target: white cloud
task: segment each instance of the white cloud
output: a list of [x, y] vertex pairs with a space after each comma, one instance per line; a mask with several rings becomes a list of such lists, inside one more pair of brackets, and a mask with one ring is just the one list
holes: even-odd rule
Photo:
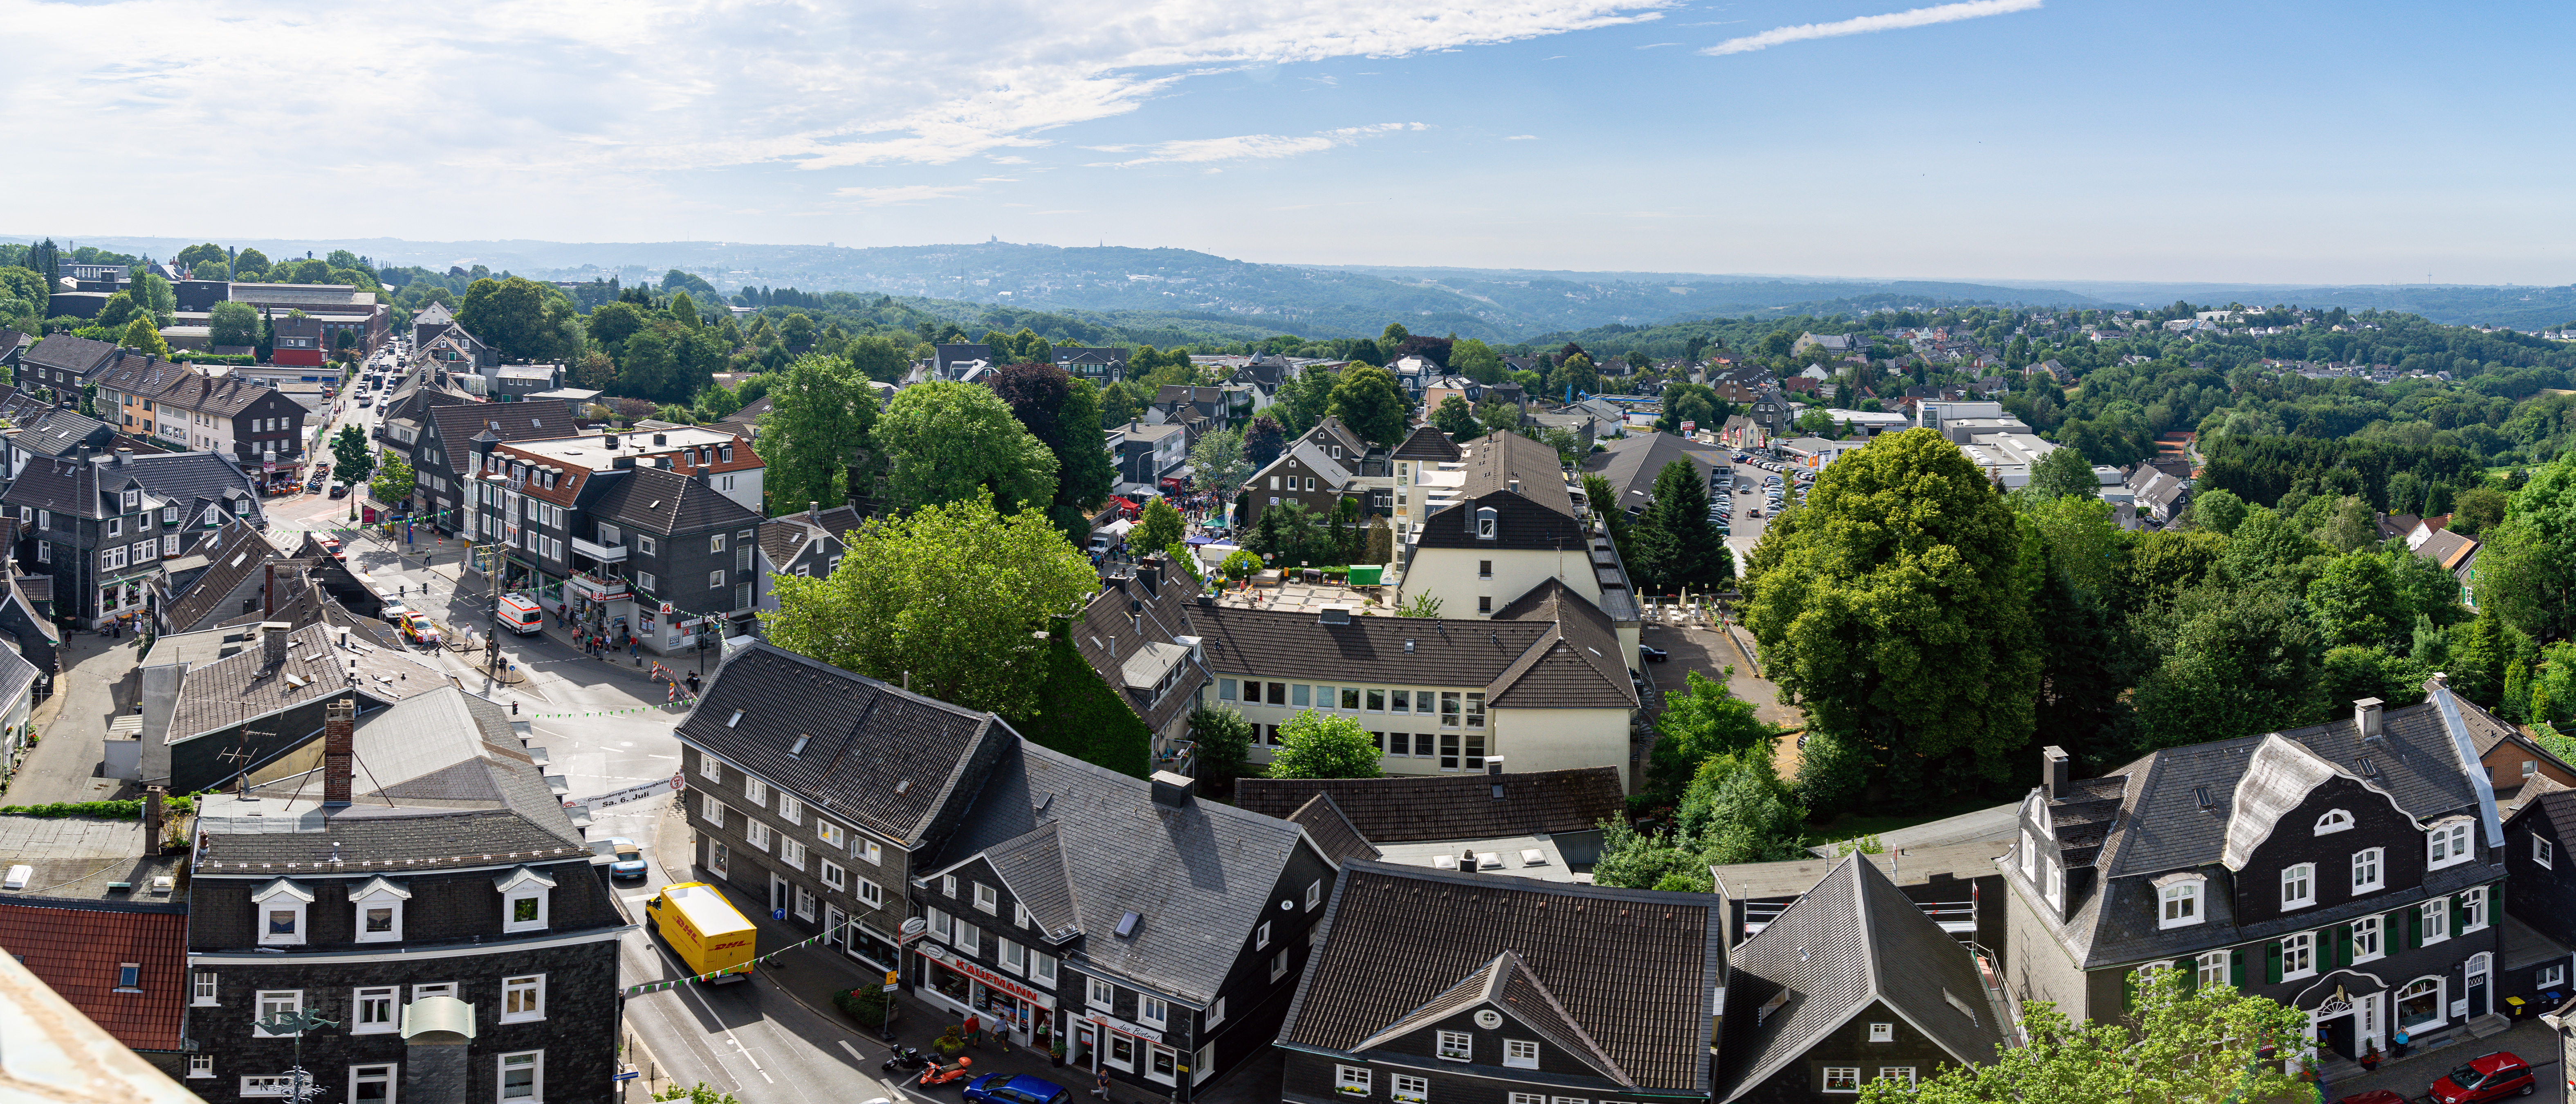
[[1676, 42], [1661, 42], [1637, 46], [1633, 49], [1642, 50], [1646, 50], [1664, 47], [1685, 45], [1684, 43]]
[[[1281, 158], [1322, 151], [1386, 133], [1427, 130], [1429, 125], [1415, 121], [1340, 128], [1302, 137], [1263, 134], [1169, 141], [1157, 144], [1144, 156], [1122, 161], [1092, 163], [1096, 167], [1123, 167], [1159, 163], [1198, 163]], [[1084, 147], [1109, 152], [1124, 152], [1136, 147]]]
[[863, 205], [876, 206], [913, 203], [925, 200], [951, 198], [968, 189], [961, 185], [944, 186], [932, 185], [901, 185], [881, 187], [848, 187], [837, 189], [831, 194], [837, 197], [854, 200]]
[[1507, 136], [1504, 140], [1509, 141], [1514, 141], [1537, 140], [1537, 136], [1529, 134]]
[[1910, 28], [2032, 10], [2041, 7], [2043, 0], [1969, 0], [1893, 13], [1860, 17], [1834, 22], [1782, 27], [1726, 41], [1700, 51], [1704, 55], [1719, 56], [1750, 52], [1792, 42]]

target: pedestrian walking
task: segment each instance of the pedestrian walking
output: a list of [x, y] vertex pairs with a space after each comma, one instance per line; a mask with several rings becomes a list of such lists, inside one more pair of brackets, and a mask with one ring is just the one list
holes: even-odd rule
[[967, 1044], [980, 1049], [982, 1022], [978, 1015], [971, 1013], [965, 1018], [963, 1026]]
[[1110, 1088], [1111, 1082], [1107, 1073], [1103, 1071], [1097, 1075], [1095, 1087], [1089, 1092], [1091, 1096], [1104, 1100], [1110, 1100]]

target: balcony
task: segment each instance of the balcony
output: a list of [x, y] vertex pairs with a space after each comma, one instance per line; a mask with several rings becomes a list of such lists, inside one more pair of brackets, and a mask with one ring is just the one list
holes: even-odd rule
[[570, 543], [574, 552], [600, 563], [619, 563], [625, 560], [629, 551], [624, 545], [602, 545], [576, 537], [571, 539]]

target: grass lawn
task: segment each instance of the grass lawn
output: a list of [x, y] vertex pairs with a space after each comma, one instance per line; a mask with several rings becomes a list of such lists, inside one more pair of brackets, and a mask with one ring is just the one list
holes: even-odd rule
[[1858, 812], [1845, 812], [1823, 826], [1810, 826], [1805, 843], [1811, 847], [1863, 835], [1879, 834], [1991, 807], [2001, 802], [1977, 796], [1967, 795], [1954, 798], [1918, 814], [1902, 815], [1876, 815]]

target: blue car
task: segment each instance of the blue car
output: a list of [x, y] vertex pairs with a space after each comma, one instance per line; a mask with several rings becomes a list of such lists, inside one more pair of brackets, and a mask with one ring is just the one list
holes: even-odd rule
[[632, 840], [620, 837], [612, 837], [605, 841], [610, 845], [613, 856], [610, 869], [613, 878], [642, 878], [646, 876], [646, 865], [639, 846]]
[[970, 1082], [963, 1091], [964, 1099], [973, 1104], [1068, 1104], [1070, 1097], [1069, 1089], [1036, 1077], [995, 1073], [983, 1076]]

